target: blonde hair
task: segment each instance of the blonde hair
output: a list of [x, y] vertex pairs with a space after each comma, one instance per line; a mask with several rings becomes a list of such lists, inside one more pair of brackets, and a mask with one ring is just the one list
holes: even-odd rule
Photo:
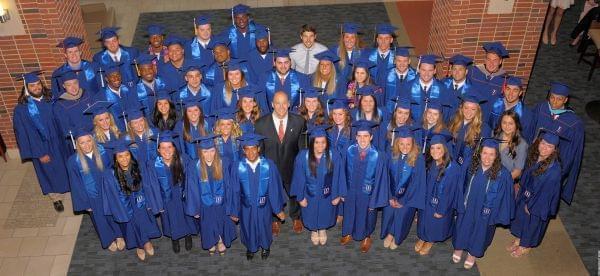
[[110, 112], [104, 112], [106, 113], [99, 114], [95, 116], [94, 117], [93, 121], [94, 129], [94, 137], [98, 142], [103, 143], [107, 142], [108, 138], [105, 134], [103, 130], [97, 125], [99, 119], [98, 118], [99, 116], [104, 114], [108, 114], [109, 118], [109, 131], [114, 134], [115, 134], [116, 138], [120, 137], [121, 133], [115, 123], [114, 118]]
[[[420, 150], [416, 144], [414, 137], [410, 137], [412, 141], [413, 144], [410, 151], [407, 155], [407, 160], [406, 162], [410, 165], [408, 166], [414, 167], [419, 154], [420, 154]], [[400, 143], [397, 141], [402, 138], [400, 137], [396, 137], [394, 143], [394, 145], [392, 149], [392, 158], [394, 159], [398, 159], [401, 155], [402, 153], [400, 149]]]
[[[143, 119], [144, 130], [143, 137], [149, 137], [153, 135], [153, 133], [148, 124], [146, 118], [142, 117]], [[128, 134], [131, 139], [134, 140], [137, 135], [133, 129], [131, 122], [132, 121], [128, 122], [129, 127]]]
[[[320, 68], [317, 68], [314, 75], [312, 86], [315, 87], [321, 87], [322, 82], [325, 81], [326, 83], [325, 91], [326, 91], [328, 95], [333, 95], [335, 92], [337, 87], [336, 80], [336, 71], [335, 66], [332, 62], [328, 61], [331, 65], [331, 71], [328, 78], [325, 78], [320, 71]], [[320, 67], [322, 61], [320, 61], [318, 66]]]
[[[468, 130], [465, 135], [464, 141], [468, 146], [473, 147], [476, 145], [476, 139], [480, 136], [482, 124], [482, 113], [481, 108], [479, 104], [477, 104], [476, 114], [471, 122]], [[458, 110], [455, 115], [450, 125], [449, 129], [455, 139], [458, 139], [458, 133], [464, 122], [464, 114], [462, 110], [464, 105], [464, 102]]]
[[[228, 74], [226, 72], [226, 77], [227, 81], [225, 83], [225, 95], [223, 95], [227, 98], [232, 98], [232, 92], [233, 88], [228, 78]], [[247, 84], [244, 72], [241, 70], [240, 69], [241, 74], [241, 78], [240, 87], [244, 87], [248, 85]], [[230, 100], [233, 102], [233, 99]]]
[[[338, 45], [338, 50], [337, 54], [340, 59], [338, 63], [340, 68], [343, 69], [347, 66], [350, 65], [348, 60], [346, 60], [346, 56], [347, 56], [345, 47], [344, 42], [344, 34], [346, 33], [342, 33], [339, 40]], [[363, 48], [365, 48], [365, 44], [362, 38], [359, 34], [355, 34], [356, 38], [356, 42], [354, 48], [353, 46], [353, 51], [359, 50]]]
[[[101, 155], [100, 155], [97, 144], [91, 135], [84, 135], [86, 136], [81, 136], [83, 137], [90, 136], [92, 143], [92, 151], [94, 158], [94, 162], [98, 170], [102, 171], [104, 170], [104, 166]], [[82, 169], [85, 174], [89, 173], [89, 167], [84, 153], [79, 144], [80, 143], [76, 143], [76, 149], [78, 157], [79, 158]]]
[[[230, 136], [231, 136], [230, 139], [236, 139], [242, 135], [242, 131], [239, 125], [235, 120], [231, 119], [226, 119], [232, 121], [232, 128]], [[220, 119], [215, 123], [214, 130], [214, 134], [217, 135], [221, 135], [222, 133], [220, 129], [220, 125], [223, 120], [226, 120], [224, 119]]]
[[[215, 156], [211, 167], [212, 169], [213, 176], [215, 180], [221, 180], [223, 177], [223, 171], [221, 159], [219, 155], [219, 151], [215, 149]], [[201, 166], [199, 167], [200, 171], [201, 181], [208, 181], [208, 175], [206, 162], [204, 159], [204, 157], [200, 151], [198, 155], [199, 156]]]
[[[433, 133], [439, 133], [444, 129], [446, 128], [443, 118], [443, 115], [441, 111], [439, 111], [439, 115], [435, 125], [433, 128]], [[428, 109], [427, 109], [422, 117], [422, 128], [425, 130], [429, 129], [428, 128], [428, 122], [426, 118], [426, 113]]]

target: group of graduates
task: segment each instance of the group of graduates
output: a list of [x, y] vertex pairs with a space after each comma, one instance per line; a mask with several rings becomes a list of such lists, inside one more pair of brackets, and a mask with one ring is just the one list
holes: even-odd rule
[[[501, 66], [510, 54], [500, 42], [484, 43], [485, 61], [474, 66], [472, 59], [458, 54], [449, 59], [449, 75], [440, 80], [439, 56], [419, 55], [417, 68], [412, 68], [409, 47], [394, 47], [394, 27], [388, 24], [377, 24], [375, 48], [363, 48], [358, 24], [343, 23], [338, 45], [328, 48], [316, 42], [316, 29], [303, 25], [300, 34], [302, 42], [290, 49], [272, 49], [268, 29], [249, 18], [249, 7], [241, 4], [231, 8], [233, 25], [214, 37], [209, 16], [194, 17], [195, 36], [190, 40], [164, 35], [162, 27], [153, 25], [148, 28], [149, 47], [143, 51], [120, 45], [116, 28], [103, 28], [99, 34], [104, 47], [91, 61], [81, 60], [81, 38], [67, 37], [57, 46], [64, 49], [66, 62], [52, 73], [51, 89], [46, 88], [36, 71], [22, 75], [24, 86], [12, 118], [22, 160], [32, 160], [43, 193], [50, 196], [57, 211], [64, 211], [61, 195], [70, 191], [74, 211], [89, 213], [103, 248], [114, 251], [134, 248], [141, 261], [155, 254], [151, 241], [164, 235], [172, 239], [173, 251], [180, 252], [179, 240], [184, 238], [186, 250], [192, 249], [192, 235], [201, 236], [201, 246], [211, 254], [223, 254], [239, 234], [250, 260], [259, 249], [264, 260], [269, 256], [271, 243], [285, 217], [284, 205], [300, 204], [302, 215], [293, 222], [296, 234], [308, 228], [313, 245], [326, 245], [328, 228], [342, 224], [342, 244], [360, 240], [362, 253], [370, 249], [378, 212], [382, 212], [380, 237], [385, 248], [395, 250], [405, 239], [416, 220], [418, 240], [414, 248], [421, 255], [429, 254], [433, 244], [453, 237], [453, 263], [459, 263], [466, 250], [465, 268], [470, 269], [491, 243], [497, 225], [509, 226], [516, 239], [507, 248], [512, 257], [520, 257], [539, 245], [550, 220], [557, 212], [560, 198], [571, 203], [581, 163], [585, 130], [579, 117], [568, 107], [569, 87], [560, 83], [551, 83], [548, 96], [532, 109], [524, 105], [521, 79], [509, 75]], [[285, 141], [287, 134], [298, 130], [283, 127], [299, 116], [303, 123], [290, 179], [282, 179], [283, 167], [265, 156], [264, 151]], [[273, 136], [255, 130], [255, 121], [265, 119]]]

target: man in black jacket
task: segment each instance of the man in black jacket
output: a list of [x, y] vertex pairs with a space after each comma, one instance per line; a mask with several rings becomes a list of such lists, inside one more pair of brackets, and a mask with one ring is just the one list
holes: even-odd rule
[[[306, 122], [301, 116], [294, 114], [288, 112], [290, 105], [288, 96], [285, 92], [279, 91], [274, 94], [272, 103], [273, 113], [265, 115], [256, 121], [255, 126], [256, 133], [266, 137], [262, 147], [264, 155], [276, 164], [280, 173], [284, 187], [289, 195], [292, 176], [294, 165], [294, 161], [300, 149], [305, 147], [305, 141], [304, 137], [306, 129]], [[290, 198], [288, 204], [289, 214], [293, 221], [293, 230], [297, 233], [301, 233], [303, 229], [303, 225], [300, 219], [300, 208], [298, 204], [295, 200]], [[272, 229], [274, 235], [278, 235], [280, 231], [280, 223], [278, 220], [273, 222]]]

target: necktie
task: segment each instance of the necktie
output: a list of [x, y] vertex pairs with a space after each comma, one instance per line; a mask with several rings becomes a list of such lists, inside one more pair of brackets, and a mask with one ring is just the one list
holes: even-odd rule
[[367, 151], [365, 150], [361, 150], [359, 154], [360, 160], [363, 161], [365, 161], [363, 160], [367, 157], [366, 156]]
[[280, 81], [282, 87], [283, 86], [285, 85], [285, 77], [280, 77]]
[[403, 83], [405, 76], [404, 75], [400, 75], [400, 82]]
[[454, 84], [454, 91], [457, 91], [458, 89], [458, 85], [456, 84]]
[[278, 137], [281, 143], [283, 141], [285, 130], [284, 132], [284, 127], [283, 120], [280, 120], [280, 123], [278, 129]]
[[307, 49], [306, 52], [305, 63], [304, 68], [304, 72], [305, 74], [309, 74], [310, 53], [310, 49]]
[[382, 60], [385, 59], [385, 55], [384, 54], [380, 54], [380, 56]]
[[426, 94], [427, 93], [427, 89], [428, 87], [427, 86], [423, 86], [423, 90]]
[[402, 155], [401, 159], [404, 160], [406, 156], [406, 154], [402, 154]]
[[116, 62], [118, 62], [117, 56], [115, 55], [111, 56], [113, 57], [113, 61]]

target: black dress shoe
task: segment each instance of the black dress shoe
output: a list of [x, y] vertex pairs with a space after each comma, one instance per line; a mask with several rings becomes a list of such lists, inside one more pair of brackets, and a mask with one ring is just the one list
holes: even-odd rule
[[174, 253], [179, 253], [180, 251], [180, 247], [179, 240], [172, 240], [172, 248]]
[[185, 247], [186, 251], [190, 251], [191, 250], [193, 246], [192, 241], [192, 236], [186, 236], [185, 239]]
[[247, 250], [246, 255], [247, 260], [252, 260], [254, 256], [254, 253], [253, 253], [249, 251], [248, 252]]
[[64, 210], [64, 206], [61, 200], [60, 200], [53, 202], [54, 209], [58, 212], [63, 212]]
[[262, 260], [266, 260], [269, 257], [270, 253], [270, 249], [262, 249], [261, 254], [261, 258]]

